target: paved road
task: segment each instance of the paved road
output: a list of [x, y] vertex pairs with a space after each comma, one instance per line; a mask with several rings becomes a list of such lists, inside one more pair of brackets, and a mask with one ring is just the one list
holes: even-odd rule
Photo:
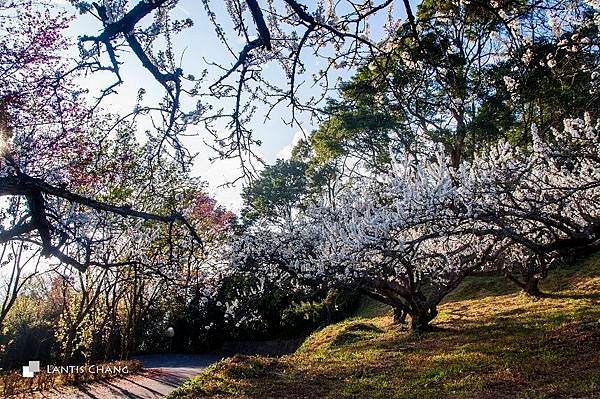
[[10, 398], [27, 399], [120, 399], [126, 398], [141, 399], [150, 399], [161, 398], [178, 387], [186, 379], [202, 372], [205, 368], [219, 360], [224, 356], [236, 354], [256, 354], [276, 356], [292, 352], [301, 344], [302, 338], [287, 340], [232, 342], [224, 344], [221, 355], [214, 354], [192, 355], [182, 355], [167, 354], [138, 356], [137, 359], [141, 361], [144, 370], [137, 374], [76, 386], [67, 386], [45, 391], [30, 393], [20, 396], [14, 396]]
[[161, 398], [178, 387], [185, 379], [199, 374], [207, 367], [221, 358], [216, 355], [149, 355], [137, 357], [143, 364], [144, 370], [138, 374], [110, 380], [96, 382], [75, 387], [63, 387], [47, 391], [27, 394], [27, 398], [38, 399], [61, 399], [65, 398], [82, 399], [106, 399], [123, 398], [146, 399]]

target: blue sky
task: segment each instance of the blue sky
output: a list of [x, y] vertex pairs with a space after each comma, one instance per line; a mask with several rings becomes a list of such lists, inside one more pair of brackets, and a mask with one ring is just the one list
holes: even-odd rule
[[[172, 14], [173, 18], [181, 19], [190, 17], [194, 22], [194, 26], [179, 34], [174, 41], [177, 56], [185, 73], [198, 76], [203, 69], [208, 67], [206, 60], [230, 65], [235, 61], [218, 39], [213, 26], [210, 22], [200, 0], [181, 0]], [[199, 153], [193, 172], [209, 183], [209, 190], [219, 202], [236, 211], [241, 208], [240, 183], [233, 187], [221, 187], [222, 184], [232, 180], [239, 176], [238, 161], [232, 160], [209, 162], [208, 158], [215, 155], [202, 143], [210, 137], [200, 127], [193, 132], [198, 135], [184, 140], [190, 151]], [[303, 135], [299, 127], [287, 125], [284, 121], [290, 119], [290, 111], [284, 104], [274, 110], [267, 121], [263, 116], [266, 112], [266, 108], [260, 108], [250, 126], [255, 136], [263, 143], [257, 151], [267, 163], [272, 163], [276, 158], [288, 156], [292, 146]], [[163, 93], [162, 88], [152, 78], [135, 57], [122, 53], [122, 73], [125, 83], [118, 88], [118, 94], [110, 97], [103, 105], [108, 110], [124, 113], [132, 110], [139, 87], [144, 87], [147, 91], [147, 101], [160, 98]], [[211, 6], [226, 33], [229, 33], [229, 44], [236, 50], [241, 50], [245, 43], [234, 35], [230, 18], [224, 7], [224, 1], [211, 1]], [[92, 17], [84, 15], [75, 20], [70, 33], [75, 37], [82, 34], [95, 34], [101, 27], [99, 22]], [[81, 81], [83, 85], [94, 91], [106, 86], [112, 77], [108, 74], [96, 74]], [[270, 81], [283, 87], [289, 84], [276, 64], [267, 64], [265, 74]], [[307, 67], [306, 79], [310, 81], [310, 73], [317, 71], [321, 61], [305, 50], [304, 61]], [[309, 132], [316, 127], [311, 125], [308, 115], [299, 116], [304, 131]], [[53, 0], [69, 10], [73, 10], [66, 0]], [[373, 30], [380, 29], [377, 24], [383, 24], [384, 18], [372, 21]], [[209, 68], [209, 81], [216, 79], [217, 70]], [[314, 1], [304, 2], [311, 10], [317, 6]], [[352, 71], [346, 71], [340, 76], [349, 77]], [[311, 94], [310, 87], [306, 85], [305, 94]], [[397, 12], [404, 14], [403, 10]]]

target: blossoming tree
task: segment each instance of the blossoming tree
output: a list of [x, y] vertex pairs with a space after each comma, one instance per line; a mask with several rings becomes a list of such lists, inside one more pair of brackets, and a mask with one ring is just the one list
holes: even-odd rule
[[557, 142], [543, 141], [533, 129], [534, 143], [526, 151], [502, 141], [470, 161], [463, 161], [457, 169], [450, 166], [450, 156], [439, 148], [435, 160], [408, 157], [397, 163], [389, 177], [379, 181], [369, 178], [348, 183], [348, 187], [333, 204], [324, 202], [310, 207], [304, 213], [276, 224], [266, 219], [257, 223], [243, 235], [234, 250], [234, 261], [284, 270], [300, 282], [313, 285], [351, 287], [392, 306], [399, 322], [409, 313], [414, 330], [425, 330], [436, 315], [436, 305], [472, 271], [487, 267], [504, 267], [508, 272], [521, 271], [524, 279], [521, 285], [533, 294], [538, 294], [537, 281], [545, 275], [549, 264], [567, 254], [579, 254], [599, 247], [600, 154], [598, 127], [588, 116], [583, 120], [566, 120], [563, 132], [554, 132]]
[[[166, 156], [159, 143], [149, 141], [135, 160], [125, 147], [131, 144], [117, 131], [124, 128], [118, 117], [108, 115], [88, 99], [76, 80], [87, 65], [71, 63], [65, 52], [71, 44], [64, 33], [73, 18], [33, 1], [17, 2], [3, 0], [0, 5], [2, 35], [0, 41], [0, 196], [7, 200], [1, 204], [3, 212], [12, 214], [12, 223], [2, 225], [0, 243], [23, 240], [40, 246], [42, 255], [57, 258], [62, 262], [83, 271], [90, 265], [108, 265], [96, 251], [118, 234], [110, 229], [119, 226], [118, 218], [133, 218], [183, 228], [192, 239], [200, 242], [199, 236], [173, 200], [168, 208], [160, 208], [170, 200], [162, 194], [160, 203], [151, 204], [140, 199], [159, 193], [165, 170], [173, 167], [159, 161]], [[135, 197], [113, 195], [111, 184], [126, 177], [122, 162], [148, 166], [135, 168], [135, 179], [145, 179], [149, 183], [128, 191], [138, 199], [135, 203], [128, 202]], [[163, 232], [172, 238], [173, 227]]]

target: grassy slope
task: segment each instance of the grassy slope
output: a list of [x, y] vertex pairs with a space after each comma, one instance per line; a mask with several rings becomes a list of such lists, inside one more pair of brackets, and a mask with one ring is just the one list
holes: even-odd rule
[[172, 394], [170, 398], [230, 397], [261, 398], [551, 398], [559, 397], [600, 398], [600, 253], [572, 267], [554, 271], [541, 287], [555, 293], [556, 297], [534, 300], [518, 292], [501, 278], [487, 277], [469, 277], [440, 308], [440, 314], [434, 322], [442, 331], [416, 336], [390, 324], [392, 318], [385, 309], [372, 303], [364, 304], [360, 316], [325, 328], [313, 334], [296, 353], [277, 359], [254, 357], [236, 357], [221, 361], [204, 374], [189, 381], [184, 387]]

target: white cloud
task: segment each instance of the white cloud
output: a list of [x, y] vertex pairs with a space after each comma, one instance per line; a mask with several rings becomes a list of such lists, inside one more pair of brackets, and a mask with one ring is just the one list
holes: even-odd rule
[[307, 139], [303, 131], [300, 130], [296, 132], [292, 138], [291, 142], [281, 149], [277, 154], [277, 158], [284, 159], [288, 159], [291, 157], [294, 146], [303, 139]]

